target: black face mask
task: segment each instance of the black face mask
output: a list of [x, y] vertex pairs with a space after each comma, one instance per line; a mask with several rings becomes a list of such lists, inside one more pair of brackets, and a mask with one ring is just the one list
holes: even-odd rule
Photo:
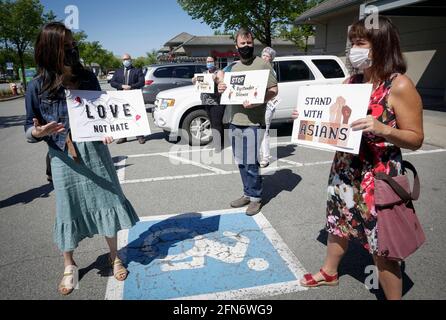
[[78, 65], [80, 62], [80, 56], [78, 47], [73, 47], [75, 48], [67, 49], [65, 50], [65, 54], [64, 65], [72, 67]]
[[254, 47], [252, 46], [246, 46], [238, 48], [238, 52], [243, 60], [248, 60], [252, 58], [254, 54]]

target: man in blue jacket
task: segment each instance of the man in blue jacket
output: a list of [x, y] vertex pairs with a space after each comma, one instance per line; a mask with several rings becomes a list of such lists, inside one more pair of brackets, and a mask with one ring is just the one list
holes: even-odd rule
[[[122, 58], [123, 64], [123, 68], [116, 70], [112, 79], [110, 82], [111, 86], [119, 91], [120, 90], [129, 90], [142, 89], [145, 84], [145, 79], [144, 74], [141, 69], [135, 68], [132, 64], [132, 60], [130, 54], [124, 54]], [[140, 144], [145, 144], [145, 136], [138, 136], [137, 138]], [[121, 144], [127, 142], [127, 138], [122, 138], [117, 141], [117, 144]]]

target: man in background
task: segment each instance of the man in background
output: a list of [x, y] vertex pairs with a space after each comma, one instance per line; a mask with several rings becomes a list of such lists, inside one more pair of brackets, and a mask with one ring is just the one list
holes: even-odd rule
[[[131, 90], [142, 89], [145, 84], [145, 79], [143, 71], [139, 68], [135, 68], [132, 64], [132, 59], [130, 55], [126, 53], [122, 56], [123, 68], [116, 70], [110, 83], [111, 86], [119, 91], [122, 90]], [[138, 136], [137, 138], [140, 144], [145, 144], [146, 141], [144, 136]], [[121, 144], [127, 142], [127, 138], [122, 138], [117, 141], [117, 144]]]

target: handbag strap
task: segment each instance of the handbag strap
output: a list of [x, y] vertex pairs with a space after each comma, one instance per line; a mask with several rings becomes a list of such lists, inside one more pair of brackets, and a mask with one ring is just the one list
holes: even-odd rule
[[391, 186], [395, 193], [397, 193], [399, 197], [403, 200], [407, 202], [412, 200], [415, 201], [419, 199], [420, 191], [420, 183], [417, 171], [413, 165], [407, 161], [403, 161], [403, 165], [404, 169], [408, 169], [412, 171], [414, 175], [414, 185], [411, 193], [409, 193], [399, 184], [390, 176], [382, 172], [376, 173], [375, 177], [376, 179], [384, 181]]

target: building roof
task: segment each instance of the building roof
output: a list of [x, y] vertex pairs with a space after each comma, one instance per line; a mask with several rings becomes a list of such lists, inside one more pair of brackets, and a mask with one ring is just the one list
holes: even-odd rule
[[306, 11], [295, 19], [295, 24], [301, 24], [309, 21], [310, 20], [323, 15], [352, 6], [361, 4], [367, 2], [371, 2], [364, 0], [327, 0], [322, 3]]
[[164, 44], [164, 46], [169, 47], [178, 45], [183, 43], [189, 40], [194, 37], [194, 36], [186, 32], [182, 32]]
[[163, 47], [159, 50], [157, 51], [163, 53], [170, 52], [170, 48], [168, 47]]
[[173, 53], [178, 54], [186, 54], [185, 50], [183, 46], [180, 46], [173, 50]]
[[[209, 46], [213, 47], [222, 46], [234, 46], [234, 40], [231, 35], [198, 36], [193, 36], [187, 33], [183, 32], [165, 44], [165, 47], [162, 48], [157, 52], [162, 53], [172, 52], [176, 54], [185, 55], [187, 47], [196, 46]], [[283, 46], [296, 46], [292, 41], [280, 38], [272, 39], [272, 47]], [[313, 46], [315, 43], [315, 39], [313, 36], [308, 38], [308, 45]], [[255, 39], [255, 46], [262, 46], [261, 42]], [[181, 43], [175, 42], [183, 39], [188, 39]]]
[[[231, 35], [216, 35], [214, 36], [196, 36], [185, 42], [182, 46], [202, 46], [223, 45], [234, 46], [234, 40]], [[284, 39], [277, 38], [272, 40], [272, 46], [283, 46], [294, 45], [291, 41]], [[255, 40], [255, 45], [261, 45], [260, 41]]]

